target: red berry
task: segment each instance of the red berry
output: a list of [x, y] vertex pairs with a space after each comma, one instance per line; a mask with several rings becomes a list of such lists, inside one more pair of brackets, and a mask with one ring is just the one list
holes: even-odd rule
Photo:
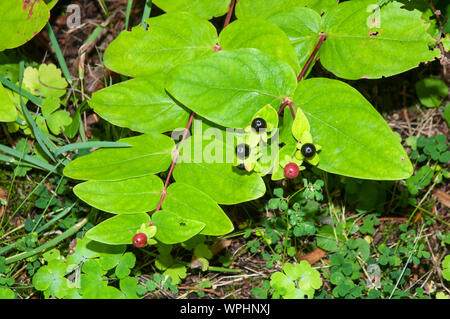
[[147, 238], [146, 234], [142, 233], [139, 233], [134, 236], [132, 241], [134, 246], [139, 248], [144, 247], [147, 242]]
[[284, 174], [286, 178], [291, 179], [292, 179], [298, 176], [299, 172], [299, 168], [297, 164], [291, 162], [286, 165], [284, 169]]

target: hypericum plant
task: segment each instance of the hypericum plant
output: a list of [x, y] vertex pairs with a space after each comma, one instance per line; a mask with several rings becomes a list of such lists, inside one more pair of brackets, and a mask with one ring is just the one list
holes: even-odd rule
[[[398, 139], [381, 116], [358, 91], [343, 81], [318, 77], [305, 79], [315, 61], [320, 59], [322, 66], [341, 79], [374, 79], [397, 74], [438, 58], [441, 54], [419, 10], [404, 7], [402, 3], [393, 0], [379, 7], [376, 0], [348, 1], [338, 4], [334, 1], [321, 2], [304, 0], [240, 0], [236, 6], [235, 14], [237, 19], [219, 31], [207, 19], [225, 13], [230, 0], [198, 1], [154, 1], [167, 13], [147, 20], [148, 30], [141, 26], [122, 32], [106, 49], [103, 61], [110, 70], [133, 78], [93, 93], [90, 105], [104, 120], [143, 134], [118, 140], [132, 147], [102, 149], [76, 159], [65, 167], [64, 174], [70, 178], [86, 181], [74, 187], [75, 195], [98, 209], [117, 215], [88, 231], [86, 237], [107, 244], [130, 244], [143, 225], [152, 225], [156, 230], [154, 237], [157, 241], [168, 244], [183, 242], [197, 234], [210, 235], [223, 235], [233, 230], [233, 225], [219, 205], [232, 205], [262, 197], [267, 191], [262, 177], [271, 174], [272, 180], [289, 178], [299, 173], [313, 165], [326, 172], [363, 179], [382, 180], [404, 179], [411, 176], [413, 169], [409, 159]], [[313, 194], [322, 185], [314, 185], [311, 190]]]

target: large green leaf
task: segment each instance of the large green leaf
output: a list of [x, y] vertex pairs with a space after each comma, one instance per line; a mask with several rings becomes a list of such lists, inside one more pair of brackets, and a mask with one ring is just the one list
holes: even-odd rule
[[166, 170], [169, 166], [172, 160], [171, 153], [174, 146], [174, 141], [167, 136], [160, 134], [144, 134], [139, 136], [121, 139], [118, 141], [129, 144], [133, 147], [127, 148], [106, 148], [98, 150], [90, 154], [77, 158], [67, 165], [64, 170], [64, 174], [69, 177], [74, 179], [89, 180], [89, 179], [96, 180], [110, 181], [155, 174]]
[[174, 169], [174, 177], [176, 181], [188, 184], [207, 194], [217, 203], [231, 205], [255, 199], [264, 195], [265, 191], [265, 185], [261, 177], [255, 173], [249, 173], [236, 168], [233, 164], [236, 158], [235, 150], [235, 146], [237, 142], [236, 136], [231, 132], [222, 129], [211, 127], [203, 122], [200, 126], [198, 122], [194, 121], [193, 130], [193, 136], [188, 138], [182, 143], [179, 149], [181, 154]]
[[219, 42], [222, 48], [226, 49], [255, 48], [272, 55], [277, 58], [288, 63], [292, 67], [297, 75], [300, 71], [299, 65], [298, 63], [296, 53], [293, 48], [288, 37], [286, 35], [278, 26], [266, 20], [255, 18], [249, 18], [244, 20], [236, 20], [224, 29], [219, 36]]
[[183, 242], [191, 238], [197, 234], [205, 227], [204, 223], [194, 220], [188, 219], [181, 217], [177, 214], [166, 210], [155, 212], [152, 216], [152, 222], [157, 228], [157, 232], [155, 238], [165, 244], [174, 244]]
[[8, 95], [6, 90], [0, 82], [0, 122], [12, 122], [16, 120], [18, 116], [18, 112], [15, 106]]
[[289, 12], [294, 10], [299, 7], [307, 7], [314, 10], [318, 13], [321, 14], [337, 6], [339, 0], [240, 0], [236, 7], [236, 16], [240, 19], [245, 19], [255, 17], [265, 18], [266, 19], [281, 12]]
[[184, 0], [153, 0], [153, 3], [163, 10], [167, 12], [188, 12], [196, 15], [202, 18], [209, 19], [223, 15], [227, 12], [229, 4], [231, 0], [192, 0], [188, 1]]
[[263, 18], [267, 18], [283, 11], [289, 11], [299, 6], [303, 6], [305, 4], [305, 0], [241, 0], [237, 3], [235, 13], [238, 19], [244, 19], [256, 17]]
[[95, 226], [86, 233], [86, 237], [92, 240], [106, 244], [112, 245], [131, 244], [136, 231], [139, 230], [142, 224], [147, 224], [151, 221], [149, 215], [145, 213], [136, 214], [118, 215], [108, 219]]
[[413, 169], [411, 163], [398, 138], [386, 123], [382, 117], [358, 91], [347, 84], [336, 80], [321, 78], [314, 78], [300, 82], [294, 96], [294, 103], [302, 109], [309, 121], [314, 142], [322, 146], [319, 156], [319, 168], [332, 173], [364, 179], [387, 180], [405, 179], [411, 176]]
[[174, 212], [181, 217], [202, 222], [206, 225], [200, 233], [206, 235], [223, 235], [232, 231], [233, 229], [233, 225], [227, 216], [220, 207], [210, 196], [196, 188], [188, 184], [177, 182], [170, 185], [163, 203], [163, 208], [168, 210]]
[[349, 1], [341, 3], [334, 9], [327, 12], [322, 21], [322, 30], [328, 36], [320, 51], [320, 59], [323, 66], [338, 76], [347, 79], [370, 78], [379, 78], [400, 73], [418, 66], [420, 62], [429, 62], [439, 55], [439, 49], [430, 50], [428, 44], [436, 41], [427, 32], [428, 26], [421, 18], [421, 12], [416, 10], [409, 10], [401, 9], [402, 3], [393, 1], [385, 5], [380, 9], [377, 5], [378, 0], [362, 0], [360, 1]]
[[276, 14], [268, 18], [268, 20], [276, 24], [286, 33], [295, 49], [299, 63], [302, 68], [305, 65], [308, 58], [312, 52], [319, 38], [321, 18], [319, 14], [312, 9], [301, 7], [297, 7], [293, 9]]
[[252, 200], [260, 197], [265, 194], [265, 184], [259, 175], [255, 173], [247, 173], [240, 170], [228, 163], [207, 163], [201, 162], [199, 163], [180, 163], [176, 165], [174, 172], [174, 176], [177, 181], [184, 182], [189, 184], [204, 192], [220, 204], [230, 205]]
[[163, 80], [155, 77], [150, 79], [144, 78], [139, 78], [119, 83], [101, 90], [94, 93], [90, 102], [91, 107], [102, 117], [106, 120], [116, 125], [126, 127], [136, 131], [145, 133], [154, 132], [165, 132], [185, 126], [188, 121], [189, 113], [181, 107], [167, 95], [164, 89], [164, 85]]
[[5, 0], [0, 2], [0, 28], [2, 31], [2, 38], [0, 42], [0, 51], [17, 47], [25, 43], [35, 36], [45, 25], [49, 19], [50, 13], [48, 7], [43, 1], [37, 0]]
[[150, 211], [156, 208], [160, 199], [163, 188], [163, 183], [159, 177], [153, 175], [136, 178], [134, 178], [118, 181], [89, 181], [76, 185], [73, 190], [78, 197], [90, 205], [104, 211], [117, 214], [123, 214], [138, 213]]
[[171, 13], [148, 19], [149, 27], [147, 32], [140, 26], [133, 28], [131, 32], [127, 31], [123, 31], [107, 48], [104, 55], [104, 62], [106, 66], [116, 72], [127, 75], [132, 76], [152, 75], [160, 73], [165, 74], [172, 68], [177, 65], [214, 52], [214, 46], [217, 40], [217, 33], [213, 25], [207, 21], [186, 13]]
[[296, 86], [296, 76], [292, 69], [287, 63], [280, 61], [268, 54], [255, 49], [240, 49], [228, 51], [221, 51], [213, 55], [178, 66], [168, 76], [166, 88], [176, 99], [201, 116], [213, 122], [224, 126], [237, 128], [247, 126], [255, 113], [267, 104], [279, 105], [283, 99], [291, 94]]

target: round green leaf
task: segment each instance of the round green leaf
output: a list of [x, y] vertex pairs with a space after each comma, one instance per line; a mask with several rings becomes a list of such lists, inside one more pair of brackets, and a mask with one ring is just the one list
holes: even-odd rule
[[167, 136], [160, 134], [144, 134], [139, 136], [120, 139], [118, 142], [126, 143], [132, 146], [128, 148], [104, 148], [87, 155], [77, 158], [67, 165], [64, 170], [64, 175], [74, 179], [89, 180], [87, 179], [109, 181], [118, 180], [149, 175], [165, 171], [169, 166], [172, 160], [171, 152], [174, 146], [173, 140]]
[[300, 82], [294, 96], [294, 101], [304, 112], [309, 121], [313, 142], [323, 146], [319, 154], [320, 159], [318, 167], [332, 173], [358, 178], [380, 180], [392, 180], [408, 178], [413, 173], [413, 168], [407, 154], [399, 142], [397, 137], [386, 123], [382, 117], [358, 91], [343, 82], [322, 78], [314, 78]]
[[148, 214], [144, 213], [137, 214], [118, 215], [104, 221], [92, 228], [86, 233], [86, 237], [92, 240], [106, 244], [113, 245], [128, 244], [132, 244], [132, 240], [137, 230], [139, 230], [142, 224], [151, 222]]
[[184, 127], [188, 121], [189, 113], [168, 96], [164, 89], [164, 84], [162, 79], [158, 78], [139, 78], [119, 83], [101, 90], [94, 93], [90, 102], [90, 106], [94, 109], [96, 113], [106, 120], [116, 125], [129, 128], [133, 130], [145, 133], [156, 132], [161, 133], [179, 128]]
[[436, 41], [426, 32], [429, 26], [422, 20], [420, 11], [401, 9], [402, 3], [395, 1], [390, 2], [380, 8], [375, 0], [362, 0], [341, 2], [336, 8], [327, 12], [322, 21], [322, 31], [326, 34], [327, 38], [320, 50], [320, 60], [322, 65], [337, 76], [348, 79], [371, 78], [379, 78], [400, 73], [418, 66], [422, 62], [431, 61], [440, 55], [439, 49], [430, 50], [428, 45]]
[[15, 106], [8, 95], [6, 90], [0, 82], [0, 122], [12, 122], [16, 120], [18, 116], [18, 114], [17, 110]]
[[90, 205], [104, 211], [116, 214], [130, 214], [149, 211], [155, 209], [158, 205], [163, 187], [163, 183], [159, 177], [152, 175], [137, 178], [133, 178], [119, 181], [89, 181], [76, 185], [73, 190], [78, 197]]
[[44, 27], [48, 20], [50, 15], [49, 10], [44, 1], [36, 0], [9, 0], [0, 2], [0, 28], [2, 31], [2, 39], [0, 43], [0, 51], [13, 48], [18, 47], [30, 40]]
[[439, 107], [444, 99], [447, 97], [449, 90], [447, 84], [443, 81], [439, 79], [433, 78], [426, 78], [421, 80], [416, 83], [416, 92], [419, 99], [422, 104], [428, 107]]
[[288, 37], [286, 35], [277, 25], [265, 20], [257, 18], [251, 18], [243, 20], [236, 20], [224, 29], [219, 36], [219, 43], [223, 49], [230, 50], [230, 49], [251, 48], [259, 49], [261, 51], [269, 54], [289, 64], [297, 75], [300, 71], [300, 68], [297, 59], [296, 53], [293, 48]]
[[166, 88], [176, 99], [201, 116], [215, 123], [228, 127], [241, 128], [247, 126], [255, 113], [267, 104], [279, 105], [283, 99], [291, 94], [296, 86], [296, 76], [292, 69], [287, 63], [280, 61], [268, 54], [255, 49], [239, 49], [230, 51], [221, 51], [211, 56], [181, 65], [174, 69], [168, 76]]
[[104, 62], [107, 67], [116, 72], [131, 76], [138, 76], [156, 74], [160, 73], [165, 74], [172, 68], [177, 65], [213, 53], [217, 38], [217, 34], [216, 30], [212, 24], [195, 16], [185, 13], [171, 13], [148, 19], [149, 27], [147, 32], [140, 26], [133, 28], [131, 32], [127, 31], [123, 31], [107, 48], [104, 55]]
[[170, 185], [163, 203], [163, 208], [173, 212], [183, 218], [198, 221], [206, 225], [200, 233], [206, 235], [212, 235], [217, 236], [226, 234], [232, 231], [234, 228], [232, 223], [220, 207], [210, 196], [196, 188], [188, 184], [177, 182]]
[[206, 19], [210, 19], [213, 17], [218, 17], [224, 15], [227, 11], [229, 6], [230, 0], [192, 0], [188, 1], [182, 0], [153, 0], [154, 4], [163, 10], [167, 12], [188, 12], [196, 15], [202, 18]]
[[156, 212], [152, 215], [152, 220], [153, 224], [157, 227], [157, 232], [155, 236], [156, 239], [165, 244], [174, 244], [183, 242], [191, 238], [200, 232], [205, 227], [205, 223], [198, 221], [181, 217], [177, 214], [176, 214], [164, 209], [164, 210]]

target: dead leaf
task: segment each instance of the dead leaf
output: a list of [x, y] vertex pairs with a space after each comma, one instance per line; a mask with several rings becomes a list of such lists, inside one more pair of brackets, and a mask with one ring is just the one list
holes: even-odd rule
[[233, 240], [220, 240], [216, 242], [210, 247], [210, 249], [213, 255], [215, 255], [225, 248], [231, 245], [232, 241]]
[[4, 200], [6, 201], [8, 197], [8, 191], [4, 189], [0, 188], [0, 199]]
[[298, 260], [305, 260], [311, 265], [315, 263], [324, 257], [326, 253], [325, 251], [319, 248], [315, 248], [312, 252], [306, 254], [298, 257]]
[[450, 207], [450, 195], [447, 193], [443, 191], [438, 189], [433, 194], [433, 196], [437, 198], [439, 202], [448, 208]]

